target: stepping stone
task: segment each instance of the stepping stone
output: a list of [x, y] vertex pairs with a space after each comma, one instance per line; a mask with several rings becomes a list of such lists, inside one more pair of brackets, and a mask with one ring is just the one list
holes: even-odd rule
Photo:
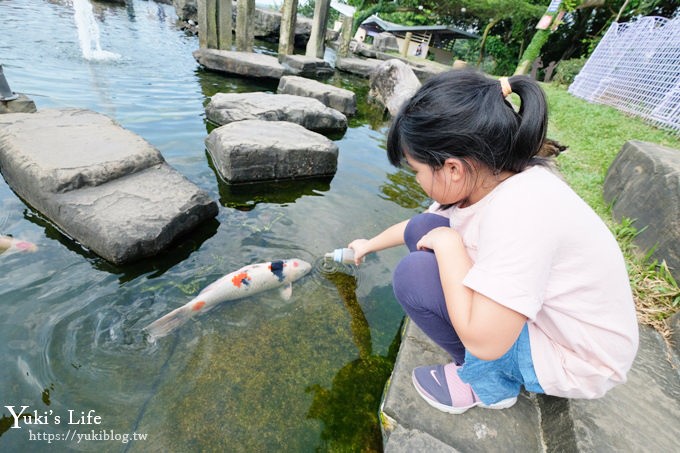
[[337, 58], [335, 65], [336, 69], [358, 75], [363, 77], [368, 78], [373, 70], [383, 62], [381, 60], [373, 59], [364, 59], [352, 57], [347, 57], [345, 58]]
[[0, 168], [6, 181], [19, 196], [53, 223], [65, 234], [112, 263], [123, 264], [158, 254], [180, 236], [192, 230], [202, 222], [217, 215], [218, 205], [203, 191], [167, 164], [158, 150], [139, 136], [125, 129], [106, 116], [89, 110], [71, 109], [47, 109], [32, 113], [19, 113], [0, 115]]
[[324, 60], [319, 58], [302, 55], [286, 55], [282, 57], [281, 64], [285, 67], [287, 73], [304, 77], [321, 77], [333, 75], [334, 70], [330, 64]]
[[206, 147], [220, 176], [228, 182], [235, 183], [302, 178], [333, 175], [337, 168], [338, 147], [331, 140], [320, 134], [310, 131], [295, 123], [280, 121], [246, 120], [231, 123], [213, 130], [206, 139]]
[[356, 112], [356, 96], [354, 92], [317, 81], [302, 77], [294, 76], [283, 76], [280, 80], [277, 90], [278, 94], [288, 94], [309, 97], [319, 100], [325, 105], [341, 112], [346, 115], [354, 115]]
[[219, 93], [213, 96], [206, 108], [207, 118], [218, 125], [223, 125], [237, 121], [252, 119], [271, 121], [286, 121], [298, 124], [312, 131], [323, 133], [344, 133], [347, 128], [347, 118], [340, 112], [324, 105], [321, 101], [307, 97], [284, 94], [275, 94], [260, 92], [250, 93]]
[[198, 63], [211, 70], [248, 77], [280, 79], [286, 72], [284, 66], [279, 63], [277, 58], [273, 56], [251, 52], [244, 52], [213, 49], [198, 49], [192, 53]]

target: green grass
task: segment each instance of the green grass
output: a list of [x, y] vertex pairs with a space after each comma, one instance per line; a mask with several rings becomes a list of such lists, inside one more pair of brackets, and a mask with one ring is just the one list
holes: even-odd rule
[[603, 218], [617, 238], [626, 258], [632, 286], [638, 309], [638, 317], [640, 321], [653, 326], [663, 333], [668, 334], [664, 319], [680, 310], [680, 290], [664, 262], [659, 263], [650, 259], [649, 252], [638, 250], [632, 242], [637, 233], [630, 219], [623, 219], [619, 223], [612, 218], [610, 206], [604, 201], [602, 188], [608, 168], [627, 140], [638, 140], [651, 142], [680, 150], [680, 140], [669, 132], [650, 126], [641, 119], [627, 115], [611, 107], [589, 103], [568, 93], [565, 87], [543, 84], [549, 103], [549, 122], [548, 137], [568, 146], [569, 150], [556, 158], [557, 166], [573, 189]]

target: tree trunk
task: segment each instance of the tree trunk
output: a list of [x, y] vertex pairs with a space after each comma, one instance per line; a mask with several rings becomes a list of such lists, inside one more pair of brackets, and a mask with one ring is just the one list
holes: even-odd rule
[[[551, 24], [545, 29], [538, 29], [535, 33], [523, 54], [513, 75], [527, 75], [534, 60], [540, 56], [540, 53], [543, 46], [547, 41], [550, 35], [551, 31], [550, 29], [552, 24]], [[549, 14], [554, 21], [555, 14]]]
[[477, 63], [477, 67], [480, 67], [484, 56], [484, 51], [486, 40], [490, 31], [501, 19], [499, 17], [498, 19], [494, 19], [486, 26], [481, 39], [479, 55]]

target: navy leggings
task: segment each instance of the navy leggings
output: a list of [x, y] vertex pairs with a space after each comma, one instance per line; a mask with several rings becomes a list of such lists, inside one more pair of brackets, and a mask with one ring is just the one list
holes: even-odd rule
[[420, 238], [436, 227], [449, 226], [449, 219], [440, 215], [429, 213], [424, 213], [415, 216], [407, 224], [404, 235], [405, 242], [410, 253], [399, 262], [393, 274], [393, 288], [395, 296], [409, 317], [434, 341], [452, 356], [453, 360], [460, 366], [464, 361], [465, 355], [465, 349], [452, 324], [448, 314], [439, 274], [437, 261], [433, 252], [417, 250], [416, 245]]

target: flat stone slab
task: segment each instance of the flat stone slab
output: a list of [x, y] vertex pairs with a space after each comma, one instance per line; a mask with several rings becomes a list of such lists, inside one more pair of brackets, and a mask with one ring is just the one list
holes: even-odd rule
[[626, 142], [610, 166], [603, 185], [603, 194], [605, 199], [612, 204], [612, 214], [619, 220], [624, 217], [634, 219], [634, 225], [639, 232], [633, 241], [646, 252], [653, 250], [652, 256], [660, 261], [665, 260], [676, 279], [680, 279], [680, 150], [662, 146], [652, 143], [632, 140]]
[[248, 77], [280, 79], [286, 72], [284, 66], [279, 63], [277, 58], [273, 56], [251, 52], [244, 52], [213, 49], [198, 49], [192, 53], [198, 63], [211, 70]]
[[346, 57], [344, 58], [337, 58], [335, 64], [336, 69], [358, 75], [363, 77], [368, 78], [373, 70], [382, 62], [376, 59], [366, 59], [351, 57]]
[[318, 100], [328, 107], [335, 109], [346, 115], [354, 115], [356, 112], [356, 96], [353, 91], [341, 88], [314, 80], [303, 77], [295, 76], [283, 76], [280, 80], [277, 90], [278, 94], [288, 94], [300, 96], [310, 97]]
[[[411, 371], [418, 366], [449, 363], [452, 359], [411, 321], [407, 320], [392, 376], [386, 387], [380, 412], [386, 453], [414, 451], [435, 451], [496, 452], [519, 451], [525, 452], [676, 451], [680, 434], [680, 375], [668, 359], [669, 349], [660, 334], [647, 326], [640, 326], [640, 346], [636, 360], [628, 376], [628, 382], [609, 391], [605, 397], [593, 400], [566, 399], [522, 392], [513, 407], [499, 411], [474, 408], [460, 415], [446, 414], [428, 405], [416, 392], [411, 381]], [[415, 446], [428, 446], [428, 450], [422, 450]]]
[[384, 399], [380, 412], [386, 445], [390, 447], [385, 449], [385, 453], [405, 451], [390, 438], [392, 433], [398, 433], [397, 426], [407, 430], [411, 442], [421, 442], [430, 445], [436, 440], [457, 450], [468, 452], [533, 452], [540, 451], [542, 443], [539, 429], [540, 421], [535, 397], [526, 393], [522, 393], [513, 407], [503, 410], [494, 410], [472, 409], [461, 415], [456, 416], [444, 413], [428, 405], [417, 393], [412, 384], [411, 371], [418, 366], [449, 363], [452, 359], [440, 347], [435, 344], [411, 321], [407, 320], [395, 366], [384, 395]]
[[[628, 382], [613, 388], [603, 398], [591, 400], [561, 400], [566, 411], [561, 419], [554, 413], [543, 411], [544, 433], [548, 444], [557, 447], [551, 451], [569, 451], [596, 452], [665, 452], [678, 451], [680, 431], [680, 375], [668, 360], [669, 355], [668, 346], [660, 335], [650, 327], [641, 326], [639, 351], [628, 377]], [[551, 430], [545, 422], [552, 422]]]
[[139, 136], [125, 129], [106, 116], [89, 110], [73, 109], [46, 109], [31, 114], [19, 113], [0, 116], [0, 169], [9, 186], [35, 209], [43, 214], [66, 234], [100, 256], [116, 264], [122, 264], [157, 254], [179, 236], [192, 230], [202, 222], [217, 215], [217, 204], [203, 191], [167, 164], [158, 150]]
[[334, 73], [334, 69], [329, 63], [322, 59], [303, 55], [287, 55], [282, 57], [281, 63], [284, 67], [287, 73], [304, 77], [320, 77], [329, 76]]
[[19, 93], [15, 93], [18, 95], [17, 99], [10, 101], [0, 101], [0, 114], [11, 113], [32, 113], [37, 110], [34, 101], [29, 98], [23, 94]]
[[344, 133], [347, 128], [347, 119], [345, 115], [334, 109], [326, 106], [319, 100], [307, 97], [287, 94], [274, 94], [262, 92], [254, 92], [250, 93], [219, 93], [213, 96], [206, 107], [206, 115], [209, 120], [219, 125], [223, 125], [238, 121], [254, 119], [269, 121], [286, 121], [298, 124], [312, 131], [323, 133]]
[[320, 134], [310, 131], [295, 123], [279, 121], [245, 120], [227, 124], [213, 130], [205, 140], [207, 149], [220, 176], [228, 182], [234, 183], [301, 178], [333, 175], [337, 168], [338, 147], [331, 140]]

